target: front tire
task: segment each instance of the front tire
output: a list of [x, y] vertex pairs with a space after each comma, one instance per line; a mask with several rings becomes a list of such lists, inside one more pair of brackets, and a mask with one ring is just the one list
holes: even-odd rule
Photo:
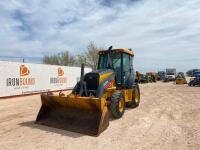
[[135, 85], [137, 86], [133, 89], [133, 95], [132, 93], [133, 97], [132, 95], [132, 101], [130, 102], [128, 102], [128, 106], [132, 108], [135, 108], [139, 106], [140, 102], [140, 90], [139, 85]]
[[125, 98], [122, 92], [121, 91], [117, 91], [113, 93], [111, 97], [111, 101], [110, 108], [111, 113], [114, 118], [121, 118], [123, 116], [125, 109], [126, 105], [125, 100]]

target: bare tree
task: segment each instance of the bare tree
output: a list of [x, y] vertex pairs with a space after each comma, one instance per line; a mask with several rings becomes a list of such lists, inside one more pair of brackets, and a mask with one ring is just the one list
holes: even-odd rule
[[79, 54], [77, 55], [76, 56], [76, 65], [79, 66], [84, 63], [87, 67], [87, 64], [85, 54]]
[[43, 57], [43, 63], [46, 64], [55, 65], [59, 65], [59, 59], [57, 55], [55, 55], [49, 56], [47, 55]]
[[74, 66], [76, 61], [75, 58], [75, 56], [70, 54], [68, 51], [66, 51], [59, 54], [59, 59], [60, 65], [67, 66]]
[[43, 63], [46, 64], [56, 65], [73, 66], [79, 66], [83, 63], [87, 66], [92, 68], [94, 71], [97, 67], [98, 59], [98, 52], [101, 50], [103, 50], [103, 48], [98, 46], [93, 42], [90, 42], [87, 47], [86, 51], [84, 53], [80, 54], [79, 54], [75, 56], [69, 53], [69, 51], [67, 51], [60, 53], [56, 55], [46, 56], [43, 57]]
[[47, 55], [43, 57], [43, 63], [46, 64], [57, 65], [70, 66], [74, 66], [76, 61], [75, 58], [76, 57], [72, 55], [67, 51], [60, 53], [56, 55], [52, 55], [48, 56]]
[[102, 47], [98, 47], [94, 42], [90, 42], [87, 47], [87, 49], [84, 53], [77, 55], [77, 64], [80, 65], [81, 63], [85, 63], [87, 65], [85, 66], [91, 67], [94, 71], [97, 67], [98, 63], [98, 53], [100, 50], [104, 50], [103, 49]]

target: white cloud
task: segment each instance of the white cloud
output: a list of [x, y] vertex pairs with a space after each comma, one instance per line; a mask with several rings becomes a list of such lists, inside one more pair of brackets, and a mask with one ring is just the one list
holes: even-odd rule
[[105, 1], [89, 0], [85, 1], [77, 0], [64, 0], [60, 1], [34, 0], [31, 1], [27, 0], [13, 0], [9, 2], [5, 1], [0, 1], [0, 20], [1, 24], [0, 33], [0, 55], [6, 55], [37, 56], [41, 56], [47, 53], [55, 53], [67, 49], [77, 53], [85, 48], [89, 41], [95, 41], [98, 45], [120, 47], [130, 47], [136, 50], [135, 65], [138, 70], [152, 70], [163, 69], [167, 67], [176, 67], [180, 70], [186, 70], [192, 68], [199, 68], [200, 60], [200, 52], [199, 48], [200, 30], [200, 0], [192, 0], [188, 1], [182, 0], [177, 1], [171, 0], [139, 0], [131, 2], [131, 0], [121, 1], [123, 0], [113, 1]]

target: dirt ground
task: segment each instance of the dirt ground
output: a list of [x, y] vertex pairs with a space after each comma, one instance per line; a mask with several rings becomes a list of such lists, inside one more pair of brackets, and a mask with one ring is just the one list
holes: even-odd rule
[[61, 130], [34, 124], [35, 119], [41, 105], [40, 99], [39, 95], [6, 99], [0, 100], [0, 150], [13, 149], [34, 149], [40, 149], [44, 150], [48, 149], [52, 150], [56, 149], [75, 150], [91, 149], [108, 150], [131, 150], [135, 149], [140, 150], [187, 150], [200, 150], [200, 88], [189, 87], [186, 85], [175, 85], [172, 83], [157, 83], [153, 83], [141, 85], [141, 94], [142, 92], [141, 102], [139, 108], [133, 109], [127, 109], [123, 117], [117, 120], [110, 119], [110, 124], [106, 131], [105, 131], [98, 137], [93, 137], [76, 133]]

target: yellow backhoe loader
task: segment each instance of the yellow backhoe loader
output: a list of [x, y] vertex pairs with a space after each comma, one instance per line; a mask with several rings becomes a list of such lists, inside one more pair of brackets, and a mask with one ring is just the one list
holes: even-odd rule
[[187, 84], [187, 81], [183, 72], [179, 72], [177, 75], [175, 80], [176, 84]]
[[53, 95], [52, 93], [42, 94], [41, 96], [42, 106], [36, 119], [36, 123], [70, 131], [82, 133], [90, 135], [97, 136], [108, 127], [109, 123], [109, 113], [115, 118], [120, 118], [123, 116], [126, 106], [133, 108], [139, 106], [140, 100], [140, 91], [139, 87], [135, 78], [133, 67], [133, 62], [134, 52], [130, 49], [121, 48], [119, 49], [112, 49], [112, 45], [108, 50], [100, 51], [99, 54], [99, 58], [97, 70], [84, 74], [84, 64], [82, 64], [81, 69], [81, 75], [80, 80], [69, 95], [66, 95], [62, 93], [58, 95]]

